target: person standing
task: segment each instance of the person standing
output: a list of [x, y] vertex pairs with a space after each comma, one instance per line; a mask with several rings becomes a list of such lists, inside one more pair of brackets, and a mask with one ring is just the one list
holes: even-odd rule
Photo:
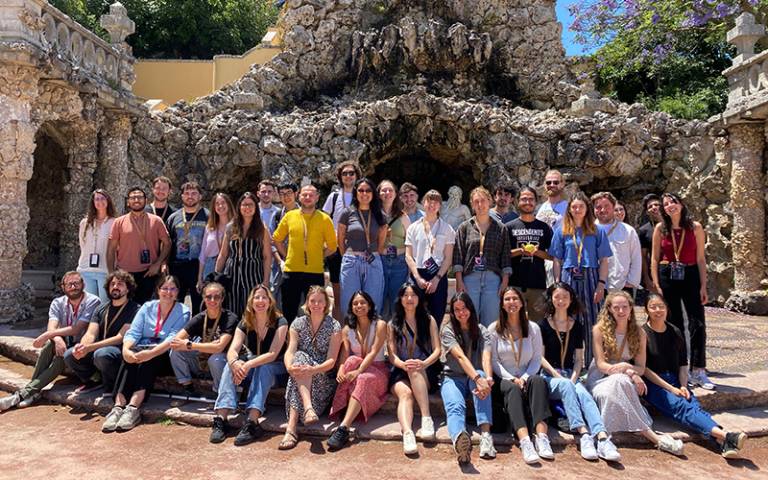
[[[337, 166], [336, 174], [338, 185], [327, 198], [321, 209], [332, 218], [334, 232], [338, 231], [338, 226], [341, 215], [346, 208], [351, 205], [354, 194], [354, 187], [358, 179], [362, 178], [362, 172], [358, 164], [353, 161], [344, 161]], [[341, 307], [340, 274], [343, 253], [339, 250], [326, 258], [325, 262], [327, 266], [334, 295], [333, 318], [340, 318]], [[290, 322], [293, 318], [287, 317]]]
[[224, 237], [220, 254], [216, 264], [216, 272], [224, 272], [229, 275], [231, 283], [227, 291], [226, 308], [240, 318], [245, 310], [248, 296], [253, 288], [261, 283], [269, 286], [272, 259], [271, 240], [268, 231], [257, 212], [258, 208], [256, 196], [250, 192], [245, 192], [239, 199], [235, 212], [235, 217]]
[[373, 182], [366, 178], [356, 181], [354, 194], [351, 205], [341, 214], [337, 229], [337, 239], [340, 251], [344, 252], [340, 274], [341, 298], [341, 314], [346, 317], [348, 305], [354, 293], [361, 289], [370, 295], [376, 308], [380, 308], [384, 291], [384, 275], [381, 257], [387, 232], [379, 198]]
[[141, 305], [152, 297], [155, 284], [162, 266], [170, 253], [171, 245], [170, 237], [161, 217], [145, 211], [146, 195], [141, 187], [132, 187], [128, 193], [128, 201], [129, 213], [116, 219], [111, 228], [107, 253], [107, 267], [110, 272], [116, 269], [122, 269], [132, 274], [137, 284], [137, 288], [133, 299]]
[[442, 198], [439, 192], [435, 190], [429, 190], [424, 196], [425, 215], [410, 225], [407, 231], [405, 242], [406, 253], [405, 258], [414, 283], [426, 299], [429, 312], [435, 317], [436, 321], [442, 322], [445, 313], [448, 297], [448, 283], [447, 274], [451, 267], [456, 236], [454, 230], [447, 222], [440, 218], [440, 211], [442, 204]]
[[634, 228], [615, 218], [615, 212], [614, 208], [617, 203], [616, 199], [610, 192], [600, 192], [593, 195], [591, 199], [598, 225], [605, 230], [613, 254], [609, 259], [609, 271], [606, 288], [610, 291], [625, 290], [635, 298], [636, 290], [640, 285], [642, 270], [642, 256], [640, 243], [637, 233]]
[[540, 321], [546, 313], [544, 295], [547, 284], [545, 261], [551, 260], [548, 250], [551, 244], [553, 234], [552, 230], [548, 224], [535, 218], [534, 211], [538, 200], [536, 190], [530, 187], [522, 187], [517, 196], [517, 207], [520, 217], [505, 224], [511, 248], [511, 262], [512, 272], [509, 283], [521, 291], [525, 299], [528, 317], [534, 321]]
[[318, 198], [317, 188], [311, 184], [301, 188], [299, 196], [301, 208], [287, 212], [281, 221], [272, 237], [281, 256], [286, 259], [281, 289], [283, 313], [290, 324], [296, 317], [302, 295], [306, 295], [312, 285], [324, 286], [325, 282], [323, 270], [323, 259], [337, 251], [338, 246], [332, 220], [327, 214], [316, 209]]
[[382, 180], [377, 187], [382, 204], [382, 210], [387, 226], [387, 233], [385, 243], [385, 252], [382, 259], [384, 275], [384, 295], [380, 309], [382, 318], [389, 319], [394, 313], [397, 297], [397, 293], [402, 285], [407, 281], [409, 268], [406, 259], [406, 233], [411, 223], [409, 218], [403, 211], [402, 203], [397, 193], [397, 187], [390, 180]]
[[64, 274], [60, 285], [65, 294], [52, 300], [49, 310], [47, 329], [33, 340], [33, 347], [41, 349], [31, 380], [22, 388], [9, 396], [0, 399], [0, 412], [15, 407], [24, 408], [30, 406], [40, 399], [42, 389], [53, 382], [64, 370], [64, 356], [68, 347], [72, 347], [79, 340], [100, 304], [98, 297], [84, 291], [84, 283], [80, 274], [74, 270]]
[[566, 213], [568, 202], [564, 197], [565, 181], [561, 172], [557, 170], [549, 170], [545, 175], [545, 179], [544, 184], [547, 200], [538, 207], [536, 214], [537, 219], [546, 222], [554, 231], [556, 225], [561, 222]]
[[413, 223], [424, 215], [424, 211], [418, 206], [418, 188], [411, 183], [405, 182], [400, 186], [399, 195], [403, 205], [403, 210], [408, 216], [412, 224]]
[[227, 226], [235, 214], [235, 209], [231, 198], [226, 193], [216, 193], [213, 197], [210, 204], [210, 213], [203, 238], [199, 259], [199, 273], [197, 285], [197, 291], [201, 292], [205, 281], [208, 276], [215, 271], [216, 262], [220, 252]]
[[682, 333], [685, 329], [682, 306], [684, 305], [688, 321], [688, 331], [690, 339], [690, 369], [689, 384], [711, 390], [716, 387], [706, 374], [706, 329], [704, 305], [708, 302], [707, 285], [707, 265], [705, 255], [705, 233], [701, 224], [693, 220], [685, 204], [676, 194], [666, 193], [662, 195], [662, 220], [654, 229], [651, 263], [651, 272], [655, 291], [662, 294], [670, 309], [670, 320]]
[[653, 234], [656, 225], [662, 221], [661, 212], [661, 198], [657, 195], [652, 193], [647, 195], [643, 199], [643, 209], [647, 217], [647, 222], [640, 226], [637, 231], [641, 247], [642, 262], [642, 277], [643, 287], [649, 291], [653, 291], [654, 288], [650, 270]]
[[[297, 199], [298, 185], [294, 183], [281, 184], [278, 188], [278, 193], [281, 199], [282, 206], [273, 217], [273, 222], [270, 231], [273, 234], [280, 222], [287, 212], [298, 209]], [[272, 249], [274, 265], [273, 270], [277, 272], [272, 281], [272, 289], [274, 298], [278, 305], [282, 305], [281, 287], [282, 283], [285, 259], [281, 255], [276, 246]]]
[[259, 182], [257, 189], [257, 195], [259, 199], [259, 210], [261, 219], [264, 225], [269, 229], [270, 235], [273, 231], [274, 217], [280, 209], [272, 203], [277, 189], [275, 183], [269, 180], [263, 180]]
[[200, 311], [202, 300], [197, 287], [200, 270], [199, 259], [207, 227], [209, 211], [201, 206], [201, 193], [199, 185], [195, 182], [186, 182], [181, 187], [182, 208], [172, 214], [166, 222], [172, 245], [169, 261], [169, 272], [180, 280], [179, 300], [184, 302], [188, 293], [190, 296], [193, 316]]
[[481, 324], [486, 327], [498, 318], [498, 303], [501, 292], [507, 287], [509, 275], [512, 271], [509, 238], [503, 226], [489, 215], [491, 194], [484, 187], [477, 187], [470, 193], [470, 199], [475, 215], [460, 226], [456, 234], [456, 242], [453, 252], [453, 267], [455, 274], [457, 292], [466, 291], [472, 299], [474, 305], [478, 312]]
[[65, 352], [64, 359], [66, 366], [75, 373], [83, 384], [74, 391], [77, 393], [84, 393], [99, 385], [96, 379], [99, 375], [104, 392], [108, 393], [113, 390], [122, 358], [122, 346], [123, 338], [140, 306], [129, 298], [137, 286], [131, 274], [121, 270], [116, 270], [109, 274], [104, 288], [108, 291], [110, 302], [101, 305], [89, 322], [86, 332], [80, 341]]
[[170, 205], [168, 200], [172, 190], [172, 184], [170, 178], [163, 176], [157, 176], [152, 183], [152, 188], [153, 200], [150, 204], [145, 206], [145, 210], [147, 213], [151, 213], [160, 217], [165, 224], [170, 216], [177, 210]]
[[515, 193], [514, 187], [512, 185], [505, 183], [498, 183], [494, 190], [494, 206], [490, 211], [491, 216], [503, 225], [504, 225], [516, 219], [519, 215], [512, 210], [511, 206]]
[[85, 284], [85, 291], [94, 295], [99, 296], [102, 303], [107, 303], [109, 298], [104, 287], [108, 272], [107, 263], [107, 252], [110, 231], [115, 218], [115, 209], [112, 199], [104, 189], [97, 189], [91, 194], [86, 217], [81, 220], [79, 227], [79, 237], [80, 253], [77, 270], [81, 275]]

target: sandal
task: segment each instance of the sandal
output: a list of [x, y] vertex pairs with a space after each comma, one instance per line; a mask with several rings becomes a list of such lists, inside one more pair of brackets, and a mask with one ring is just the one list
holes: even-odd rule
[[278, 447], [279, 450], [288, 450], [292, 449], [296, 447], [298, 441], [298, 437], [293, 432], [286, 431], [284, 437], [279, 444]]
[[303, 421], [304, 426], [305, 425], [310, 425], [315, 423], [319, 421], [319, 417], [318, 416], [313, 408], [310, 408], [305, 410]]

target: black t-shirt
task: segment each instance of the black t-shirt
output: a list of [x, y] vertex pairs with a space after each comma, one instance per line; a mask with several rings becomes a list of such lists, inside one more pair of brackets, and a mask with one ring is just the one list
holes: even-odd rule
[[[246, 340], [244, 346], [246, 353], [249, 358], [253, 358], [269, 351], [271, 347], [275, 335], [278, 328], [282, 326], [288, 326], [288, 321], [283, 317], [277, 318], [276, 326], [268, 328], [265, 337], [259, 342], [258, 336], [256, 331], [248, 328], [245, 322], [241, 321], [236, 327], [246, 334]], [[288, 343], [287, 338], [277, 358], [278, 360], [282, 359]]]
[[641, 248], [646, 249], [650, 252], [652, 248], [652, 241], [655, 225], [650, 222], [647, 222], [637, 229], [637, 233], [641, 244]]
[[[537, 220], [530, 222], [524, 222], [520, 217], [505, 224], [510, 240], [511, 249], [522, 248], [525, 244], [530, 243], [538, 246], [538, 250], [545, 251], [549, 249], [553, 235], [551, 227], [543, 221]], [[546, 289], [546, 274], [544, 260], [538, 257], [524, 256], [512, 257], [512, 274], [509, 280], [510, 285], [518, 287], [541, 289]]]
[[147, 204], [145, 208], [145, 212], [154, 214], [161, 217], [165, 225], [169, 217], [173, 213], [178, 210], [167, 204], [165, 209], [161, 208], [154, 210], [151, 204]]
[[646, 366], [658, 374], [669, 372], [677, 375], [681, 366], [688, 365], [685, 340], [678, 328], [667, 322], [665, 331], [660, 333], [655, 331], [646, 323], [643, 327], [647, 335], [646, 360]]
[[130, 300], [123, 306], [114, 307], [111, 302], [100, 307], [89, 322], [99, 324], [99, 331], [95, 341], [100, 341], [117, 335], [124, 325], [130, 325], [134, 317], [140, 307], [135, 301]]
[[[209, 318], [206, 327], [208, 331], [203, 342], [205, 343], [214, 341], [220, 338], [220, 336], [226, 334], [233, 335], [238, 323], [238, 319], [235, 314], [223, 308], [218, 324], [214, 320]], [[197, 338], [203, 339], [203, 329], [207, 313], [203, 311], [190, 319], [188, 323], [184, 326], [184, 330], [188, 333], [190, 339]]]
[[541, 332], [544, 349], [544, 356], [553, 368], [560, 370], [572, 370], [574, 366], [574, 351], [578, 349], [584, 349], [583, 329], [580, 322], [576, 320], [570, 330], [564, 360], [564, 365], [561, 365], [560, 355], [561, 353], [561, 341], [565, 342], [566, 332], [559, 333], [561, 340], [558, 340], [558, 332], [551, 326], [546, 318], [538, 322]]

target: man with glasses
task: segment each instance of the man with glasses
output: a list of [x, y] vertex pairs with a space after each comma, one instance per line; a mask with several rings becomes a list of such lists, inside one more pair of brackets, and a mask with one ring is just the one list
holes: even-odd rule
[[163, 264], [168, 257], [171, 247], [171, 241], [165, 225], [159, 216], [145, 212], [146, 195], [141, 187], [132, 187], [128, 193], [128, 201], [129, 213], [117, 218], [112, 225], [107, 254], [107, 268], [111, 272], [119, 268], [132, 274], [137, 283], [137, 287], [134, 299], [137, 303], [142, 304], [152, 298], [154, 287]]
[[169, 272], [180, 280], [178, 300], [184, 302], [188, 293], [190, 296], [193, 316], [199, 312], [202, 301], [200, 294], [197, 290], [197, 282], [199, 270], [199, 256], [208, 221], [209, 213], [207, 209], [201, 206], [202, 193], [199, 185], [195, 182], [187, 182], [181, 186], [181, 193], [183, 207], [171, 215], [166, 223], [171, 241], [171, 252], [169, 260]]
[[[298, 185], [293, 182], [282, 184], [278, 187], [278, 191], [282, 204], [282, 208], [275, 214], [270, 232], [273, 233], [286, 213], [290, 211], [298, 208], [297, 199]], [[276, 247], [273, 251], [274, 260], [273, 264], [276, 268], [277, 272], [270, 284], [277, 304], [282, 306], [282, 297], [280, 293], [285, 260], [280, 254]]]
[[101, 306], [91, 319], [86, 332], [79, 343], [67, 350], [64, 356], [65, 363], [78, 377], [83, 383], [76, 389], [74, 393], [85, 393], [99, 387], [99, 377], [105, 394], [112, 392], [122, 360], [122, 346], [123, 338], [140, 306], [129, 298], [135, 290], [136, 284], [131, 274], [122, 270], [115, 270], [107, 276], [104, 287], [111, 301]]
[[314, 285], [324, 286], [323, 259], [338, 250], [336, 235], [332, 219], [324, 212], [315, 209], [319, 197], [316, 187], [312, 185], [307, 185], [301, 188], [299, 196], [300, 209], [287, 212], [273, 234], [273, 239], [281, 257], [286, 258], [281, 289], [283, 313], [288, 322], [292, 322], [296, 316], [301, 298]]
[[217, 393], [219, 384], [226, 362], [226, 352], [238, 323], [238, 318], [234, 313], [222, 308], [225, 291], [221, 284], [213, 282], [205, 285], [202, 294], [206, 307], [204, 311], [194, 316], [190, 320], [171, 341], [170, 360], [177, 380], [185, 389], [190, 397], [195, 394], [192, 384], [192, 378], [200, 378], [204, 376], [204, 371], [208, 370], [213, 381], [212, 386], [213, 391]]
[[172, 184], [170, 178], [163, 176], [159, 176], [154, 179], [152, 183], [152, 188], [153, 200], [150, 204], [145, 206], [145, 211], [158, 216], [165, 222], [167, 222], [168, 218], [177, 210], [169, 204], [168, 200], [172, 190]]
[[69, 271], [63, 275], [61, 285], [64, 295], [56, 298], [52, 301], [49, 309], [47, 330], [33, 340], [33, 346], [41, 350], [30, 382], [21, 389], [7, 397], [0, 399], [0, 412], [14, 407], [24, 408], [32, 405], [40, 398], [42, 389], [54, 381], [64, 370], [64, 356], [67, 349], [79, 341], [100, 303], [98, 296], [85, 292], [83, 279], [77, 271]]
[[556, 226], [560, 224], [566, 211], [568, 202], [563, 196], [565, 186], [565, 182], [562, 173], [557, 170], [551, 170], [546, 173], [544, 184], [547, 197], [547, 200], [540, 205], [536, 214], [537, 219], [545, 222], [554, 230]]

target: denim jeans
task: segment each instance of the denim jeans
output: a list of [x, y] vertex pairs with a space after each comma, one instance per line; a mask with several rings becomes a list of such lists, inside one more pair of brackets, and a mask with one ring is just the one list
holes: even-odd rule
[[383, 256], [382, 260], [384, 279], [384, 293], [380, 310], [382, 318], [389, 319], [394, 313], [395, 305], [399, 288], [408, 280], [408, 267], [405, 261], [405, 254], [394, 257]]
[[473, 272], [463, 277], [464, 286], [473, 303], [481, 324], [487, 327], [498, 319], [499, 315], [499, 290], [501, 283], [501, 279], [495, 272], [489, 271]]
[[542, 375], [548, 385], [550, 398], [556, 400], [562, 400], [564, 406], [571, 430], [576, 431], [582, 427], [587, 427], [591, 435], [594, 436], [601, 432], [606, 431], [597, 405], [593, 397], [581, 383], [574, 384], [570, 379], [570, 372], [564, 371], [562, 374], [564, 378], [556, 378], [546, 375]]
[[381, 258], [380, 254], [374, 254], [374, 258], [373, 262], [369, 263], [363, 257], [349, 254], [344, 254], [342, 261], [340, 273], [340, 282], [341, 292], [340, 304], [342, 319], [346, 316], [349, 303], [355, 292], [362, 290], [369, 294], [373, 300], [376, 307], [376, 313], [380, 313], [382, 301], [384, 294], [384, 276]]
[[[287, 379], [285, 366], [283, 361], [277, 361], [252, 368], [244, 380], [249, 384], [246, 406], [246, 410], [256, 409], [263, 414], [265, 410], [265, 406], [270, 389], [279, 382], [284, 384]], [[230, 367], [226, 364], [223, 371], [218, 389], [218, 394], [215, 406], [215, 410], [222, 409], [235, 410], [237, 406], [237, 387], [234, 382]]]
[[88, 354], [79, 360], [72, 355], [74, 348], [69, 348], [64, 355], [64, 361], [67, 367], [75, 373], [82, 382], [88, 382], [97, 370], [100, 372], [105, 392], [109, 392], [113, 389], [118, 372], [123, 359], [121, 348], [117, 346], [106, 346]]
[[[447, 426], [450, 438], [454, 441], [462, 431], [466, 431], [466, 398], [471, 395], [473, 401], [476, 421], [478, 426], [492, 423], [492, 399], [490, 394], [484, 399], [480, 399], [471, 392], [476, 388], [475, 382], [465, 376], [454, 377], [446, 375], [443, 379], [441, 387], [441, 394], [447, 417]], [[484, 371], [478, 370], [477, 373], [485, 378]]]
[[[709, 439], [712, 429], [718, 425], [707, 411], [703, 410], [695, 396], [691, 393], [690, 401], [673, 394], [646, 379], [647, 392], [645, 399], [665, 416], [670, 418], [700, 433]], [[672, 386], [679, 388], [680, 386], [677, 374], [666, 372], [657, 374]]]
[[203, 281], [205, 281], [206, 277], [211, 273], [215, 271], [215, 266], [218, 256], [212, 257], [207, 257], [204, 262], [202, 276]]
[[109, 297], [104, 287], [107, 275], [107, 272], [80, 271], [85, 286], [84, 290], [89, 293], [98, 296], [103, 304], [109, 301]]
[[[170, 353], [170, 361], [176, 377], [179, 383], [188, 383], [192, 380], [193, 376], [201, 376], [201, 372], [198, 359], [199, 352], [195, 351], [172, 351]], [[222, 372], [227, 362], [226, 357], [226, 352], [222, 352], [216, 354], [210, 355], [207, 362], [211, 375], [213, 381], [212, 386], [214, 392], [216, 392], [222, 376]]]

